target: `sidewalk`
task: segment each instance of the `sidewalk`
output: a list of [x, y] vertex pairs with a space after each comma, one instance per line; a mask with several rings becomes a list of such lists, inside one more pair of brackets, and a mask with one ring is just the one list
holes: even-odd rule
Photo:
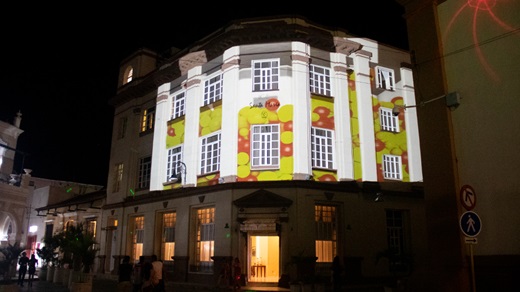
[[[67, 286], [46, 281], [42, 281], [35, 279], [32, 286], [28, 286], [28, 282], [24, 280], [24, 287], [18, 287], [18, 291], [21, 292], [31, 291], [32, 292], [75, 292], [69, 290]], [[93, 292], [113, 292], [117, 291], [117, 282], [112, 280], [106, 279], [94, 279], [92, 289]]]

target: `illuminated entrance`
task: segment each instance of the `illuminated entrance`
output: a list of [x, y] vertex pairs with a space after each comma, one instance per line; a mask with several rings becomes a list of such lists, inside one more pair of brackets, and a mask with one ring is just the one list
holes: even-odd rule
[[261, 235], [257, 234], [248, 236], [249, 243], [248, 246], [248, 266], [249, 282], [278, 282], [280, 270], [279, 249], [280, 248], [278, 235]]

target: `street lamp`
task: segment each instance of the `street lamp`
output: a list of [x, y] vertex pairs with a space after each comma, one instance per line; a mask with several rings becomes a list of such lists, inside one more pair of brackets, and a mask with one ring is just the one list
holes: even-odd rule
[[417, 105], [412, 105], [408, 106], [404, 105], [394, 105], [394, 107], [392, 110], [392, 114], [395, 116], [399, 115], [401, 109], [411, 108], [421, 106], [440, 99], [445, 98], [446, 104], [451, 109], [455, 109], [460, 103], [460, 97], [458, 93], [459, 92], [453, 92], [445, 95], [442, 95], [432, 99], [425, 101], [421, 102]]
[[[177, 182], [178, 180], [183, 186], [183, 175], [186, 176], [186, 170], [187, 168], [185, 163], [181, 161], [177, 161], [176, 164], [177, 165], [173, 168], [173, 172], [171, 176], [169, 181], [173, 183]], [[176, 171], [179, 167], [180, 168], [178, 172]]]

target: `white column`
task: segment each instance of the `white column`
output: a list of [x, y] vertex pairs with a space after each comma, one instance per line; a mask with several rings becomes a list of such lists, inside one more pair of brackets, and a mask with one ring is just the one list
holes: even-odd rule
[[239, 70], [240, 52], [239, 47], [234, 47], [225, 51], [223, 55], [223, 63], [222, 67], [223, 77], [223, 85], [222, 109], [223, 115], [222, 114], [221, 146], [222, 144], [220, 163], [220, 176], [224, 182], [235, 182], [237, 175], [238, 131], [239, 93]]
[[332, 88], [332, 96], [334, 96], [334, 108], [335, 130], [335, 166], [337, 170], [337, 176], [339, 181], [346, 180], [354, 180], [353, 150], [352, 147], [352, 135], [350, 117], [350, 105], [348, 91], [348, 82], [346, 57], [344, 54], [336, 53], [330, 53], [332, 72], [331, 71]]
[[157, 92], [156, 107], [155, 111], [154, 132], [153, 142], [152, 163], [151, 168], [154, 170], [151, 174], [150, 191], [160, 190], [164, 189], [162, 183], [165, 182], [166, 174], [166, 163], [165, 163], [167, 155], [166, 142], [167, 122], [170, 118], [171, 98], [169, 97], [169, 93], [171, 85], [170, 83], [166, 83], [159, 86]]
[[200, 157], [199, 136], [199, 125], [200, 107], [202, 103], [203, 90], [203, 86], [201, 83], [201, 66], [197, 66], [189, 70], [187, 79], [184, 85], [186, 88], [186, 105], [185, 128], [185, 134], [183, 152], [183, 159], [186, 166], [186, 176], [184, 179], [184, 184], [188, 186], [196, 186], [197, 174], [198, 174]]
[[377, 181], [376, 156], [375, 147], [374, 124], [374, 120], [372, 106], [372, 98], [370, 74], [370, 70], [369, 63], [371, 55], [368, 51], [359, 50], [354, 53], [354, 68], [356, 76], [356, 80], [355, 84], [356, 88], [359, 132], [362, 172], [362, 181]]
[[311, 110], [309, 74], [310, 47], [306, 44], [299, 42], [292, 42], [292, 81], [291, 104], [293, 104], [293, 143], [294, 179], [302, 179], [308, 175], [312, 175], [310, 130], [311, 122], [310, 110]]

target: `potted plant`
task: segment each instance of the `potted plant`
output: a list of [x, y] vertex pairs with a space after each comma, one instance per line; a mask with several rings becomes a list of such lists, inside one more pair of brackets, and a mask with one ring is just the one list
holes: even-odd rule
[[0, 247], [0, 285], [5, 286], [3, 291], [19, 291], [15, 281], [13, 279], [16, 273], [16, 266], [20, 253], [24, 251], [24, 248], [21, 247], [19, 242], [15, 242], [14, 244], [9, 244], [5, 246]]
[[[74, 291], [84, 290], [88, 291], [91, 290], [91, 279], [90, 271], [98, 251], [93, 233], [85, 229], [83, 223], [81, 223], [76, 226], [70, 226], [65, 230], [58, 234], [59, 241], [59, 247], [65, 258], [72, 258], [72, 268], [73, 270], [69, 282], [69, 287]], [[90, 287], [81, 288], [78, 286], [90, 286]], [[81, 283], [86, 285], [79, 285], [75, 283]]]

